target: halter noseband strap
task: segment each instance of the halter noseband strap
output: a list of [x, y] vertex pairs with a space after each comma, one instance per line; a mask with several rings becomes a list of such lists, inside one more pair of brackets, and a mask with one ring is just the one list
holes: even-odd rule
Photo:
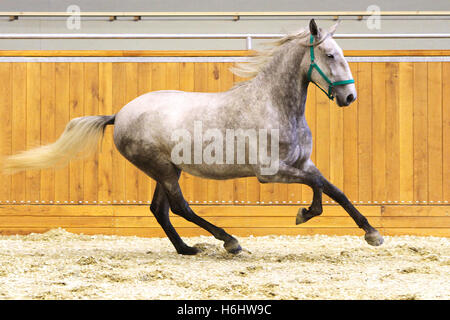
[[[313, 83], [328, 96], [330, 100], [334, 100], [334, 97], [332, 93], [332, 88], [336, 86], [349, 84], [354, 83], [354, 79], [340, 81], [332, 82], [331, 81], [314, 61], [315, 60], [313, 43], [314, 39], [313, 35], [311, 35], [310, 38], [310, 52], [311, 62], [307, 75], [308, 80]], [[312, 80], [311, 76], [313, 69], [316, 69], [318, 72], [322, 77], [328, 84], [328, 92], [326, 91], [315, 82]]]

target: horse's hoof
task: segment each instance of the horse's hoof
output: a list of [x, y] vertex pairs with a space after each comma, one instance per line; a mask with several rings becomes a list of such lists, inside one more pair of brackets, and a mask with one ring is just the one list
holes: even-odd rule
[[381, 246], [379, 245], [383, 244], [384, 240], [380, 233], [376, 230], [372, 231], [365, 234], [365, 239], [368, 244], [374, 246]]
[[201, 250], [195, 247], [186, 246], [182, 248], [178, 250], [177, 249], [178, 254], [185, 255], [195, 255], [201, 251]]
[[307, 213], [307, 209], [303, 208], [301, 208], [300, 210], [299, 208], [296, 218], [296, 225], [301, 224], [307, 221], [307, 219], [303, 216]]
[[234, 239], [224, 243], [224, 247], [228, 253], [236, 254], [242, 251], [242, 249], [239, 243], [236, 239]]

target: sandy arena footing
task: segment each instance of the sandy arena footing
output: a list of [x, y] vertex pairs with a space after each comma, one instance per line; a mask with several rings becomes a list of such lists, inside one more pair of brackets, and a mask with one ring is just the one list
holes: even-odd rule
[[407, 236], [385, 237], [385, 243], [380, 247], [370, 247], [361, 237], [349, 236], [284, 236], [238, 237], [244, 250], [238, 255], [227, 254], [221, 242], [211, 237], [202, 237], [185, 238], [187, 243], [202, 248], [202, 252], [195, 256], [182, 256], [177, 254], [167, 238], [146, 238], [97, 235], [93, 236], [72, 234], [60, 229], [55, 229], [43, 234], [32, 234], [24, 236], [0, 236], [0, 299], [450, 299], [450, 238]]

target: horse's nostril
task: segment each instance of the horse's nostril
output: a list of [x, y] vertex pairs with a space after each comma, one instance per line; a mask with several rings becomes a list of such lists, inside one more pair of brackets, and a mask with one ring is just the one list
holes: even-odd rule
[[347, 104], [349, 104], [354, 101], [354, 96], [355, 95], [352, 94], [348, 95], [346, 100]]

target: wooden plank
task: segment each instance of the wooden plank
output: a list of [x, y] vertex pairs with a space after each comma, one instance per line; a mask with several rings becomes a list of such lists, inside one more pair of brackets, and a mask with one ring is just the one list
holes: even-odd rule
[[[138, 197], [139, 183], [138, 169], [129, 161], [125, 161], [125, 202], [137, 202]], [[137, 98], [138, 94], [138, 80], [137, 76], [138, 68], [138, 63], [125, 63], [126, 82], [125, 93], [125, 104]]]
[[[358, 228], [304, 228], [300, 229], [268, 228], [245, 228], [233, 227], [231, 228], [227, 228], [227, 232], [236, 236], [244, 237], [251, 236], [282, 235], [288, 235], [292, 236], [305, 235], [311, 236], [316, 234], [329, 235], [336, 235], [340, 236], [345, 235], [354, 235], [361, 236], [365, 233]], [[117, 235], [127, 236], [150, 237], [166, 237], [166, 236], [161, 228], [118, 228], [114, 230]], [[182, 228], [177, 228], [177, 230], [182, 237], [189, 237], [202, 235], [205, 236], [210, 236], [210, 234], [201, 228], [195, 227], [184, 227]], [[66, 229], [71, 232], [78, 232], [86, 234], [96, 234], [97, 230], [85, 229]], [[111, 232], [108, 228], [103, 232]], [[104, 229], [97, 229], [102, 233]], [[113, 234], [111, 233], [103, 233], [106, 234]]]
[[[197, 206], [193, 206], [198, 214], [202, 216], [272, 216], [277, 217], [281, 216], [290, 217], [296, 216], [300, 206], [288, 205], [242, 205], [226, 206], [228, 205], [220, 206], [207, 206], [199, 205]], [[342, 207], [335, 205], [324, 205], [323, 216], [336, 216], [347, 217], [348, 215], [346, 211]], [[381, 206], [357, 206], [357, 208], [367, 216], [373, 216], [377, 217], [381, 216]]]
[[[228, 232], [234, 235], [243, 237], [248, 236], [285, 235], [297, 236], [298, 235], [307, 235], [309, 236], [317, 234], [328, 235], [336, 235], [340, 236], [347, 235], [352, 235], [361, 236], [365, 233], [359, 228], [309, 228], [295, 229], [273, 228], [244, 228], [227, 228]], [[122, 228], [89, 228], [85, 227], [75, 228], [70, 228], [65, 228], [65, 230], [71, 233], [89, 235], [96, 235], [100, 234], [105, 235], [129, 236], [148, 237], [167, 237], [161, 227]], [[0, 230], [0, 235], [26, 235], [32, 233], [43, 233], [53, 229], [42, 227], [29, 227], [25, 228], [12, 228], [5, 230]], [[211, 236], [208, 232], [198, 227], [184, 227], [176, 229], [182, 237], [205, 236]], [[170, 252], [176, 252], [171, 247]], [[426, 231], [431, 229], [422, 229]]]
[[448, 228], [384, 228], [384, 235], [389, 236], [401, 236], [406, 235], [419, 236], [423, 236], [446, 237], [450, 237], [450, 229]]
[[[91, 216], [73, 217], [69, 216], [65, 217], [39, 216], [4, 216], [0, 222], [0, 229], [23, 227], [48, 227], [55, 228], [59, 227], [63, 228], [72, 227], [100, 227], [104, 228], [109, 227], [127, 228], [150, 227], [158, 227], [159, 225], [154, 217], [99, 217]], [[351, 228], [355, 226], [354, 221], [349, 217], [328, 217], [322, 216], [310, 220], [305, 224], [295, 225], [295, 218], [291, 217], [208, 217], [208, 221], [215, 225], [225, 228], [236, 227], [236, 226], [252, 228], [259, 227], [284, 228], [289, 229], [316, 228]], [[450, 217], [383, 217], [382, 219], [377, 217], [372, 217], [371, 222], [374, 227], [389, 228], [431, 228], [437, 225], [441, 225], [441, 228], [450, 228]], [[175, 228], [192, 227], [192, 223], [179, 216], [174, 216], [171, 220]]]
[[[87, 116], [98, 115], [99, 113], [98, 107], [99, 101], [99, 63], [85, 63], [84, 66], [84, 115]], [[83, 189], [83, 201], [93, 202], [98, 200], [98, 153], [95, 153], [83, 161], [84, 186]]]
[[[142, 95], [151, 91], [152, 79], [152, 69], [150, 63], [137, 63], [137, 82], [138, 80], [137, 94], [138, 96]], [[138, 192], [137, 201], [139, 202], [146, 203], [151, 201], [153, 193], [155, 186], [155, 182], [141, 170], [137, 170], [138, 172]]]
[[[44, 233], [49, 231], [53, 228], [43, 227], [11, 227], [13, 228], [1, 229], [0, 230], [0, 235], [4, 236], [21, 235], [27, 235], [33, 233]], [[98, 234], [107, 234], [102, 232], [104, 229], [107, 233], [110, 229], [112, 231], [115, 229], [109, 228], [91, 228], [93, 229], [85, 228], [73, 228], [75, 229], [70, 229], [72, 233], [90, 234], [97, 234], [94, 232], [98, 232]], [[69, 230], [69, 228], [66, 229]], [[91, 232], [93, 233], [88, 233]]]
[[[49, 227], [53, 228], [82, 227], [158, 227], [159, 225], [154, 216], [121, 216], [119, 217], [97, 216], [3, 216], [0, 222], [0, 229], [19, 227]], [[328, 217], [322, 216], [312, 219], [306, 224], [295, 225], [295, 217], [273, 217], [269, 216], [259, 217], [237, 217], [215, 216], [206, 218], [209, 222], [222, 228], [235, 227], [270, 227], [297, 228], [295, 229], [322, 227], [320, 228], [341, 227], [354, 227], [355, 223], [351, 217]], [[446, 228], [450, 223], [450, 217], [410, 217], [406, 218], [390, 217], [383, 218], [382, 220], [378, 217], [371, 217], [371, 224], [375, 227], [387, 226], [400, 227], [414, 227], [423, 222], [423, 227], [429, 227], [436, 223], [440, 223]], [[177, 216], [172, 216], [171, 221], [175, 228], [180, 227], [193, 227], [192, 223], [181, 217]]]
[[[114, 148], [113, 139], [113, 134], [114, 126], [107, 126], [105, 129], [105, 133], [101, 143], [100, 151], [98, 155], [98, 202], [111, 203], [112, 201], [112, 188], [113, 178], [112, 165]], [[98, 91], [99, 96], [98, 107], [98, 113], [101, 115], [109, 115], [113, 114], [112, 105], [113, 104], [112, 99], [113, 94], [112, 91], [112, 82], [113, 72], [112, 63], [100, 63], [98, 71], [99, 76]]]
[[372, 101], [372, 139], [371, 143], [372, 149], [372, 153], [371, 157], [372, 163], [372, 201], [378, 203], [386, 199], [386, 117], [386, 102], [385, 97], [386, 93], [385, 78], [385, 63], [372, 63], [372, 89], [370, 93]]
[[[448, 206], [425, 205], [415, 206], [402, 206], [404, 205], [396, 206], [384, 206], [382, 216], [418, 216], [423, 217], [433, 216], [450, 217], [450, 207]], [[438, 224], [434, 227], [440, 227]]]
[[399, 66], [399, 135], [400, 185], [400, 199], [401, 203], [412, 203], [414, 198], [413, 193], [413, 187], [414, 183], [413, 176], [414, 154], [413, 150], [414, 146], [413, 141], [413, 77], [413, 63], [401, 63]]
[[[84, 63], [70, 63], [70, 102], [69, 109], [70, 119], [83, 116], [84, 114]], [[69, 166], [70, 182], [70, 201], [76, 203], [82, 202], [84, 197], [83, 186], [84, 188], [84, 183], [83, 162], [77, 159], [71, 161]]]
[[366, 63], [358, 63], [358, 94], [359, 98], [358, 109], [358, 172], [359, 180], [358, 189], [359, 201], [367, 202], [372, 200], [372, 160], [373, 156], [372, 151], [372, 63]]
[[[339, 235], [337, 236], [350, 235], [363, 236], [364, 232], [358, 228], [288, 228], [261, 228], [253, 227], [247, 228], [232, 227], [227, 228], [227, 232], [236, 236], [244, 237], [249, 236], [283, 235], [297, 236], [302, 235], [309, 236], [318, 234], [327, 235]], [[134, 235], [142, 237], [166, 237], [162, 229], [160, 228], [117, 228], [115, 231], [117, 235], [129, 236]], [[182, 228], [177, 228], [177, 230], [182, 237], [189, 237], [202, 235], [205, 236], [210, 236], [210, 234], [201, 228], [195, 227], [184, 227]], [[93, 233], [88, 233], [87, 229], [83, 229], [85, 234], [95, 234], [96, 230], [92, 230]], [[72, 232], [77, 232], [78, 229], [66, 229]], [[104, 230], [108, 233], [108, 228]]]
[[[306, 224], [295, 225], [295, 217], [216, 217], [207, 217], [207, 219], [210, 223], [225, 228], [238, 226], [241, 227], [273, 227], [294, 228], [299, 229], [303, 228], [324, 227], [352, 227], [356, 225], [350, 217], [319, 217], [312, 219]], [[115, 217], [114, 222], [117, 227], [155, 227], [159, 224], [154, 217]], [[179, 216], [172, 216], [171, 221], [175, 228], [182, 227], [192, 227], [192, 223]], [[371, 222], [374, 227], [381, 226], [380, 218], [372, 217]], [[10, 221], [6, 218], [0, 222], [0, 226], [5, 226], [9, 223], [14, 224], [16, 220]], [[84, 222], [80, 217], [77, 224], [87, 224], [88, 221]], [[42, 220], [43, 225], [53, 223], [53, 221]], [[60, 221], [61, 225], [64, 225], [65, 221]], [[68, 220], [68, 225], [73, 220]], [[396, 225], [395, 220], [391, 223]], [[32, 223], [38, 223], [34, 221]]]
[[288, 203], [300, 203], [302, 200], [302, 185], [297, 183], [292, 183], [294, 184], [289, 184], [287, 185], [287, 189], [288, 193], [287, 198], [285, 202]]
[[259, 189], [260, 203], [265, 204], [270, 204], [274, 203], [276, 195], [275, 192], [275, 184], [273, 183], [266, 183], [264, 184], [259, 184]]
[[443, 92], [442, 103], [443, 117], [442, 121], [443, 131], [443, 200], [447, 200], [450, 199], [450, 136], [450, 62], [446, 62], [442, 64], [442, 88]]
[[[148, 209], [148, 205], [0, 205], [0, 216], [103, 216], [107, 217], [116, 216], [151, 216]], [[299, 209], [299, 206], [285, 205], [272, 206], [252, 205], [191, 205], [192, 209], [201, 216], [208, 217], [220, 216], [239, 217], [254, 217], [258, 216], [287, 217], [295, 218]], [[324, 209], [323, 216], [330, 217], [349, 217], [344, 209], [336, 205], [324, 205]], [[366, 217], [381, 217], [381, 206], [356, 206]], [[416, 212], [420, 212], [416, 215], [421, 215], [421, 208], [400, 207], [411, 216]], [[436, 213], [431, 215], [438, 215], [439, 209], [446, 214], [445, 207], [436, 209]]]
[[[309, 228], [295, 229], [273, 228], [234, 228], [226, 228], [229, 233], [239, 237], [272, 235], [309, 236], [319, 234], [333, 236], [342, 236], [346, 235], [359, 236], [363, 236], [364, 232], [358, 228]], [[127, 236], [150, 237], [167, 237], [161, 228], [155, 227], [143, 228], [65, 228], [66, 231], [77, 234], [92, 235], [96, 235], [100, 234], [107, 235]], [[386, 236], [400, 236], [404, 235], [423, 236], [449, 237], [450, 234], [447, 228], [385, 228], [380, 231]], [[0, 235], [26, 235], [32, 233], [42, 233], [50, 230], [53, 228], [35, 228], [29, 227], [27, 228], [12, 228], [5, 230], [0, 230]], [[182, 237], [193, 237], [201, 235], [206, 236], [211, 235], [199, 227], [187, 227], [185, 228], [177, 228], [177, 230]]]
[[428, 122], [428, 139], [427, 143], [428, 153], [428, 201], [435, 202], [443, 199], [443, 172], [442, 141], [442, 136], [443, 132], [442, 127], [442, 63], [438, 62], [428, 62], [428, 107], [427, 105], [428, 112], [427, 116]]
[[[0, 153], [2, 156], [11, 155], [12, 137], [12, 71], [12, 63], [0, 63], [0, 79], [2, 79], [2, 84], [0, 87], [0, 126], [2, 131], [0, 135]], [[10, 175], [2, 177], [2, 182], [0, 185], [0, 199], [3, 201], [11, 201], [11, 182], [12, 180]]]
[[395, 203], [395, 201], [400, 201], [400, 173], [399, 144], [399, 80], [399, 64], [390, 62], [386, 64], [386, 88], [390, 88], [386, 92], [386, 163], [386, 197], [385, 201], [388, 203]]
[[[125, 163], [126, 159], [115, 149], [112, 154], [112, 203], [120, 203], [125, 200]], [[126, 104], [125, 87], [126, 89], [126, 72], [125, 65], [121, 63], [112, 63], [112, 113], [115, 114]]]
[[[251, 203], [247, 196], [248, 194], [248, 183], [247, 178], [238, 178], [240, 179], [236, 179], [232, 180], [233, 186], [232, 191], [233, 189], [233, 197], [231, 200], [230, 198], [225, 196], [223, 201], [225, 201], [222, 203]], [[256, 183], [258, 183], [257, 180]]]
[[[7, 216], [11, 217], [18, 216], [29, 216], [58, 217], [83, 217], [87, 216], [108, 217], [114, 216], [115, 208], [113, 205], [72, 205], [66, 204], [64, 205], [0, 205], [0, 216]], [[137, 210], [129, 206], [116, 206], [119, 207], [124, 207], [119, 209], [119, 212], [121, 212], [125, 215], [131, 212], [137, 212]]]
[[446, 216], [447, 217], [438, 216], [416, 217], [392, 217], [384, 217], [381, 219], [381, 223], [384, 228], [432, 228], [438, 226], [441, 228], [450, 228], [450, 217]]
[[427, 78], [427, 63], [414, 63], [414, 83], [413, 87], [414, 95], [414, 104], [413, 109], [414, 119], [413, 123], [414, 149], [414, 201], [424, 202], [428, 200], [428, 151], [427, 134], [428, 130], [427, 119], [428, 93]]
[[3, 216], [0, 222], [0, 229], [23, 227], [40, 227], [55, 228], [62, 227], [60, 228], [73, 227], [113, 227], [116, 221], [114, 217], [77, 216], [73, 216], [63, 217], [59, 216], [55, 217], [49, 216]]
[[261, 202], [260, 201], [260, 194], [261, 192], [260, 188], [261, 184], [259, 182], [256, 177], [248, 177], [250, 178], [245, 178], [246, 184], [246, 196], [247, 202], [249, 202], [253, 204]]
[[290, 185], [294, 185], [295, 187], [295, 184], [291, 184], [275, 183], [274, 186], [274, 196], [273, 203], [277, 204], [286, 203], [288, 198], [288, 186]]
[[[31, 149], [40, 145], [40, 129], [41, 125], [40, 94], [41, 96], [40, 87], [41, 86], [40, 79], [40, 63], [27, 63], [27, 122], [27, 135], [26, 139], [27, 145], [27, 149]], [[40, 170], [26, 170], [26, 199], [32, 202], [40, 202]]]
[[[41, 145], [47, 145], [55, 142], [55, 114], [56, 110], [55, 101], [55, 63], [41, 63], [41, 75], [40, 79], [41, 87]], [[55, 171], [52, 167], [41, 171], [41, 200], [47, 202], [55, 200]]]
[[[12, 133], [12, 154], [15, 154], [26, 149], [26, 110], [27, 102], [26, 104], [27, 90], [27, 67], [26, 63], [12, 63]], [[26, 180], [25, 172], [20, 172], [11, 176], [11, 200], [17, 203], [25, 202], [26, 198], [25, 190]]]
[[[70, 119], [70, 63], [55, 63], [55, 139], [61, 135]], [[70, 183], [69, 166], [55, 169], [55, 199], [57, 202], [64, 203], [70, 201], [70, 193], [69, 195]]]
[[[349, 107], [344, 109], [344, 187], [344, 192], [351, 201], [358, 201], [359, 186], [358, 183], [359, 179], [358, 172], [359, 163], [358, 158], [358, 120], [359, 98]], [[356, 84], [359, 82], [358, 64], [357, 63], [349, 63], [350, 68]]]
[[[342, 236], [346, 235], [359, 236], [363, 236], [364, 232], [358, 228], [304, 228], [300, 229], [270, 228], [244, 228], [235, 227], [231, 228], [227, 228], [227, 232], [236, 236], [244, 237], [249, 236], [284, 235], [297, 236], [310, 236], [318, 234], [333, 236], [331, 235]], [[140, 228], [65, 228], [66, 231], [77, 234], [92, 235], [96, 235], [100, 234], [107, 235], [127, 236], [150, 237], [167, 237], [161, 228], [155, 227], [142, 227]], [[448, 228], [385, 228], [380, 230], [383, 235], [388, 236], [400, 236], [404, 235], [425, 236], [450, 237], [450, 233]], [[42, 233], [51, 230], [51, 228], [27, 227], [29, 228], [10, 228], [6, 230], [0, 230], [0, 235], [24, 235], [32, 233]], [[202, 235], [207, 236], [211, 235], [199, 227], [187, 227], [185, 228], [177, 228], [177, 230], [182, 237], [190, 237]]]

